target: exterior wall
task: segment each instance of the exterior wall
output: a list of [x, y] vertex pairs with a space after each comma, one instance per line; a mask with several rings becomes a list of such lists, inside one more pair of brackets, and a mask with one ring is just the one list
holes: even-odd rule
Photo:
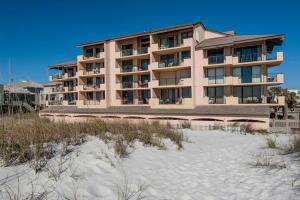
[[173, 117], [175, 116], [147, 115], [129, 115], [121, 114], [117, 115], [105, 114], [72, 114], [66, 113], [62, 114], [56, 113], [52, 113], [48, 114], [40, 114], [41, 117], [46, 117], [55, 121], [63, 120], [69, 122], [73, 122], [89, 120], [93, 119], [110, 120], [119, 120], [121, 119], [126, 120], [130, 120], [131, 122], [152, 121], [158, 121], [161, 123], [170, 123], [172, 126], [180, 128], [182, 123], [187, 121], [191, 123], [191, 128], [197, 130], [205, 128], [203, 127], [218, 125], [226, 126], [238, 123], [238, 124], [243, 125], [250, 124], [252, 128], [259, 130], [259, 129], [263, 129], [268, 130], [270, 121], [268, 117], [230, 117], [222, 116], [218, 117], [212, 116], [181, 116]]

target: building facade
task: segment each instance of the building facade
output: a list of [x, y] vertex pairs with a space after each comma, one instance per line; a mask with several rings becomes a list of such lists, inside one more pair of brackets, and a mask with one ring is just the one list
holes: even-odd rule
[[[272, 106], [282, 106], [286, 103], [283, 96], [276, 97], [268, 96], [268, 87], [283, 84], [283, 74], [273, 74], [268, 72], [270, 68], [280, 65], [283, 60], [283, 52], [277, 50], [281, 46], [285, 36], [279, 34], [269, 35], [236, 35], [233, 31], [227, 32], [219, 32], [206, 29], [202, 23], [193, 23], [103, 40], [79, 45], [83, 54], [78, 56], [76, 61], [48, 67], [53, 70], [57, 70], [61, 72], [49, 77], [55, 84], [52, 94], [54, 101], [47, 103], [53, 108], [43, 111], [54, 113], [67, 109], [63, 112], [74, 113], [97, 113], [101, 115], [108, 114], [117, 117], [131, 116], [137, 118], [148, 119], [154, 115], [159, 119], [192, 120], [210, 122], [220, 121], [225, 123], [234, 120], [256, 121], [267, 126], [269, 114], [267, 110]], [[63, 110], [57, 106], [64, 106]], [[180, 115], [184, 112], [185, 118]]]

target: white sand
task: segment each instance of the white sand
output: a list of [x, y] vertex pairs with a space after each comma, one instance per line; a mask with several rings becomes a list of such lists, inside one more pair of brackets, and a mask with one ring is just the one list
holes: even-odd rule
[[[116, 159], [112, 145], [106, 144], [94, 137], [89, 137], [87, 142], [78, 147], [61, 161], [59, 154], [49, 161], [44, 171], [35, 175], [29, 164], [10, 167], [0, 168], [0, 184], [1, 192], [0, 199], [7, 199], [7, 193], [13, 193], [24, 198], [33, 191], [37, 195], [42, 191], [47, 192], [48, 199], [64, 199], [63, 197], [71, 199], [102, 199], [113, 200], [117, 199], [117, 187], [133, 192], [138, 190], [139, 186], [145, 187], [143, 194], [147, 199], [172, 200], [191, 200], [236, 199], [240, 200], [247, 199], [281, 200], [300, 199], [300, 195], [295, 188], [295, 181], [296, 174], [300, 174], [300, 161], [294, 161], [292, 156], [280, 155], [274, 150], [266, 148], [265, 136], [259, 135], [244, 135], [215, 131], [205, 132], [185, 130], [184, 132], [190, 142], [184, 144], [184, 150], [177, 151], [177, 146], [166, 140], [167, 150], [162, 150], [152, 147], [144, 147], [138, 142], [127, 159]], [[271, 164], [276, 164], [274, 168], [266, 167], [257, 168], [253, 166], [259, 158], [266, 157], [270, 160]], [[289, 136], [285, 135], [280, 135], [277, 140], [286, 142]], [[286, 168], [277, 167], [286, 165]]]

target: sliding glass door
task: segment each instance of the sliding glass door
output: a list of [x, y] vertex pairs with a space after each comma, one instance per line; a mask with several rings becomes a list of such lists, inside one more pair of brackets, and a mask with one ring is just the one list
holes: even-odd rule
[[262, 97], [261, 90], [261, 86], [236, 86], [238, 87], [233, 87], [233, 96], [239, 98], [239, 103], [262, 103]]
[[209, 84], [223, 84], [224, 82], [224, 68], [216, 68], [212, 69], [208, 69], [207, 73], [208, 79]]

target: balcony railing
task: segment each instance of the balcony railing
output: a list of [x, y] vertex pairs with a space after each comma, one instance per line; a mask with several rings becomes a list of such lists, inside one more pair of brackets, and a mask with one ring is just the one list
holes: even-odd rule
[[255, 53], [251, 53], [249, 54], [240, 54], [238, 57], [239, 63], [250, 62], [261, 61], [262, 59], [262, 54]]
[[123, 72], [134, 72], [135, 71], [135, 67], [133, 66], [121, 66], [121, 67], [120, 71]]
[[137, 51], [139, 55], [140, 54], [147, 54], [148, 52], [148, 48], [150, 48], [146, 46], [144, 47], [138, 47]]
[[85, 100], [85, 104], [88, 105], [100, 105], [101, 104], [101, 100]]
[[98, 74], [100, 73], [100, 68], [91, 68], [93, 69], [85, 70], [84, 70], [83, 74], [85, 75]]
[[263, 98], [261, 97], [255, 96], [252, 96], [248, 97], [239, 97], [239, 101], [238, 99], [239, 104], [258, 104], [263, 103]]
[[68, 105], [76, 105], [76, 100], [68, 100]]
[[123, 82], [121, 83], [122, 87], [123, 88], [133, 88], [133, 82]]
[[55, 87], [57, 88], [53, 88], [53, 92], [65, 92], [65, 88], [63, 87]]
[[61, 100], [52, 100], [47, 103], [50, 105], [62, 105], [63, 103], [63, 101]]
[[125, 50], [121, 50], [121, 56], [128, 56], [133, 55], [133, 49], [123, 49]]
[[220, 55], [214, 55], [208, 56], [208, 64], [219, 64], [224, 63], [224, 55], [222, 54], [218, 54]]
[[85, 84], [87, 85], [83, 85], [83, 90], [90, 90], [99, 89], [101, 86], [101, 84]]
[[225, 97], [208, 97], [209, 103], [210, 104], [225, 104]]
[[68, 91], [75, 91], [75, 87], [73, 86], [68, 86], [67, 89], [68, 87]]
[[125, 98], [121, 100], [122, 104], [133, 104], [133, 99], [127, 99]]
[[59, 73], [52, 76], [53, 81], [54, 80], [63, 79], [63, 74], [61, 73]]
[[224, 75], [218, 75], [220, 76], [216, 75], [218, 76], [208, 76], [208, 84], [224, 84]]
[[149, 104], [149, 98], [147, 97], [142, 97], [138, 99], [138, 104]]
[[181, 104], [183, 103], [183, 99], [181, 98], [175, 98], [169, 97], [171, 98], [160, 98], [159, 100], [159, 104]]
[[266, 82], [273, 83], [279, 82], [284, 80], [278, 80], [280, 79], [279, 76], [280, 75], [282, 75], [283, 78], [283, 74], [281, 73], [270, 73], [266, 75]]
[[176, 42], [166, 42], [168, 43], [160, 44], [159, 48], [161, 49], [172, 48], [179, 46], [180, 44]]
[[177, 85], [180, 79], [174, 78], [162, 78], [160, 79], [159, 80], [159, 86], [173, 85]]
[[173, 61], [169, 61], [165, 62], [167, 61], [162, 61], [158, 63], [158, 67], [160, 68], [167, 67], [178, 66], [179, 64], [179, 62], [175, 60]]

